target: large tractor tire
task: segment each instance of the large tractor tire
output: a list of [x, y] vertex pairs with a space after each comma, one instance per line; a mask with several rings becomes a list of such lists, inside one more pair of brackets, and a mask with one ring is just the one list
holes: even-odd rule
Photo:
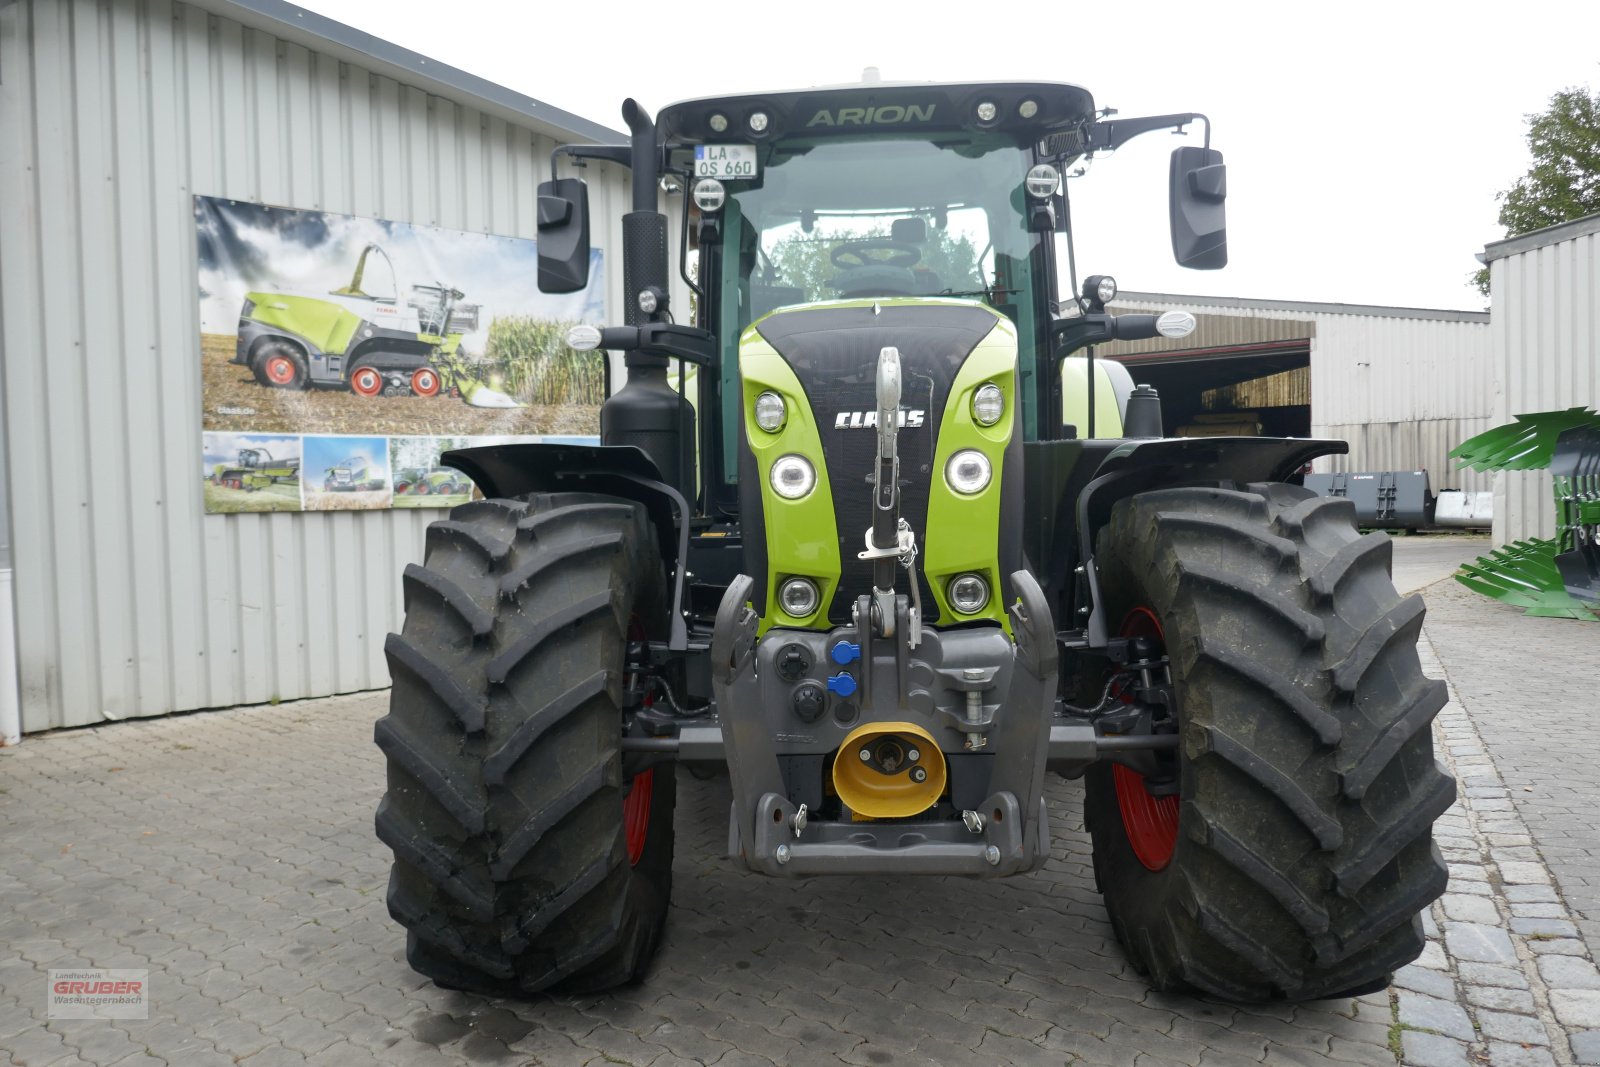
[[1445, 890], [1446, 869], [1431, 839], [1431, 825], [1454, 801], [1456, 784], [1434, 761], [1430, 723], [1447, 700], [1444, 684], [1423, 676], [1415, 647], [1425, 611], [1420, 596], [1398, 597], [1390, 577], [1392, 545], [1385, 534], [1360, 535], [1350, 501], [1318, 497], [1297, 486], [1262, 483], [1241, 491], [1201, 488], [1146, 492], [1118, 503], [1098, 543], [1101, 591], [1112, 624], [1125, 636], [1155, 638], [1168, 655], [1181, 745], [1147, 778], [1124, 765], [1099, 763], [1086, 776], [1086, 822], [1092, 837], [1095, 874], [1116, 932], [1135, 966], [1160, 990], [1195, 989], [1233, 1000], [1314, 999], [1373, 991], [1424, 948], [1419, 913]]
[[642, 976], [660, 938], [670, 891], [675, 781], [671, 766], [649, 769], [626, 781], [619, 752], [627, 639], [666, 633], [666, 585], [656, 537], [643, 508], [627, 500], [570, 493], [465, 503], [428, 529], [426, 561], [405, 571], [406, 617], [402, 634], [389, 636], [386, 651], [393, 682], [389, 714], [377, 722], [374, 737], [387, 758], [387, 790], [376, 815], [377, 834], [395, 853], [388, 893], [389, 912], [408, 931], [407, 956], [415, 970], [447, 987], [500, 995], [527, 995], [555, 986], [576, 993], [624, 984]]

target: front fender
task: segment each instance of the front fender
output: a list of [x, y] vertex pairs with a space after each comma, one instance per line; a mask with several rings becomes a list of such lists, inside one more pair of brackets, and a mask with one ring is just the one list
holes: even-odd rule
[[1131, 440], [1120, 443], [1106, 456], [1076, 502], [1077, 541], [1089, 586], [1089, 614], [1085, 633], [1091, 647], [1104, 647], [1109, 631], [1101, 609], [1094, 555], [1095, 534], [1109, 521], [1112, 508], [1119, 500], [1146, 490], [1231, 482], [1240, 483], [1285, 481], [1318, 456], [1348, 453], [1348, 442], [1336, 440], [1250, 437], [1208, 437]]
[[658, 468], [646, 453], [634, 446], [554, 443], [519, 443], [452, 450], [441, 455], [440, 463], [466, 473], [488, 498], [507, 498], [542, 492], [591, 492], [637, 501], [646, 507], [658, 537], [663, 562], [670, 570], [673, 606], [668, 648], [678, 652], [687, 648], [687, 632], [682, 609], [691, 509], [679, 490], [662, 482]]

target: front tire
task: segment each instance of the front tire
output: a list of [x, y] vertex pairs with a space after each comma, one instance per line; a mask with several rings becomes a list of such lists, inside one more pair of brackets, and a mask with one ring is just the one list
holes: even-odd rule
[[261, 345], [253, 360], [253, 373], [260, 384], [273, 388], [296, 390], [305, 388], [307, 380], [307, 370], [304, 356], [298, 348], [286, 342], [272, 341]]
[[[376, 724], [375, 737], [388, 759], [388, 790], [377, 812], [377, 833], [396, 854], [388, 894], [389, 913], [408, 930], [407, 957], [413, 968], [442, 985], [498, 995], [525, 995], [556, 986], [570, 992], [607, 988], [641, 978], [659, 941], [670, 891], [675, 781], [670, 764], [624, 781], [620, 756], [623, 672], [630, 626], [655, 635], [666, 627], [665, 580], [655, 534], [642, 507], [629, 501], [583, 494], [549, 494], [522, 501], [492, 500], [463, 504], [428, 529], [426, 563], [405, 569], [406, 622], [385, 646], [393, 680], [390, 713]], [[631, 789], [650, 788], [650, 804], [628, 803]], [[626, 814], [644, 807], [647, 823]]]
[[1182, 744], [1175, 756], [1176, 794], [1150, 797], [1144, 778], [1124, 767], [1100, 763], [1087, 775], [1086, 822], [1093, 840], [1095, 873], [1116, 932], [1135, 965], [1161, 990], [1192, 988], [1234, 1000], [1316, 999], [1383, 988], [1394, 970], [1418, 957], [1424, 942], [1418, 913], [1443, 892], [1447, 872], [1431, 840], [1431, 825], [1455, 798], [1455, 784], [1434, 761], [1430, 724], [1447, 698], [1443, 683], [1423, 677], [1415, 647], [1424, 612], [1420, 596], [1398, 597], [1389, 578], [1392, 546], [1385, 534], [1359, 535], [1349, 501], [1318, 497], [1294, 485], [1260, 484], [1246, 490], [1176, 489], [1139, 494], [1117, 504], [1097, 548], [1103, 602], [1127, 635], [1157, 637], [1168, 655]]

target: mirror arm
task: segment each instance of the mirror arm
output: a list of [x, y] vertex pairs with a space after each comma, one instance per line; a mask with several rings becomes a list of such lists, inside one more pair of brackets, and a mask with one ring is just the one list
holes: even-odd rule
[[1168, 128], [1175, 133], [1182, 133], [1189, 123], [1200, 120], [1204, 125], [1204, 147], [1208, 149], [1211, 129], [1209, 119], [1201, 113], [1184, 113], [1113, 120], [1101, 120], [1091, 126], [1087, 153], [1103, 150], [1114, 151], [1133, 138], [1145, 133]]
[[1057, 339], [1054, 355], [1058, 361], [1088, 346], [1111, 340], [1116, 337], [1116, 317], [1104, 312], [1086, 314], [1076, 318], [1056, 320], [1052, 327], [1052, 332]]
[[631, 166], [632, 154], [630, 146], [622, 145], [587, 145], [570, 144], [557, 146], [551, 153], [551, 171], [552, 181], [557, 177], [557, 162], [560, 156], [564, 154], [576, 160], [583, 159], [591, 159]]

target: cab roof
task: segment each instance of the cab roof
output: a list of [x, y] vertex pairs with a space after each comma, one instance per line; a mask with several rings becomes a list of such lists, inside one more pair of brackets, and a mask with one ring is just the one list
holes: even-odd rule
[[[658, 136], [663, 144], [756, 143], [797, 136], [903, 133], [1010, 132], [1021, 144], [1061, 135], [1085, 139], [1095, 111], [1092, 95], [1083, 88], [1065, 83], [1035, 82], [897, 83], [871, 81], [847, 85], [696, 99], [668, 105], [657, 117]], [[749, 120], [758, 113], [767, 116], [765, 130], [753, 130]], [[720, 133], [711, 124], [717, 114], [728, 122]]]

